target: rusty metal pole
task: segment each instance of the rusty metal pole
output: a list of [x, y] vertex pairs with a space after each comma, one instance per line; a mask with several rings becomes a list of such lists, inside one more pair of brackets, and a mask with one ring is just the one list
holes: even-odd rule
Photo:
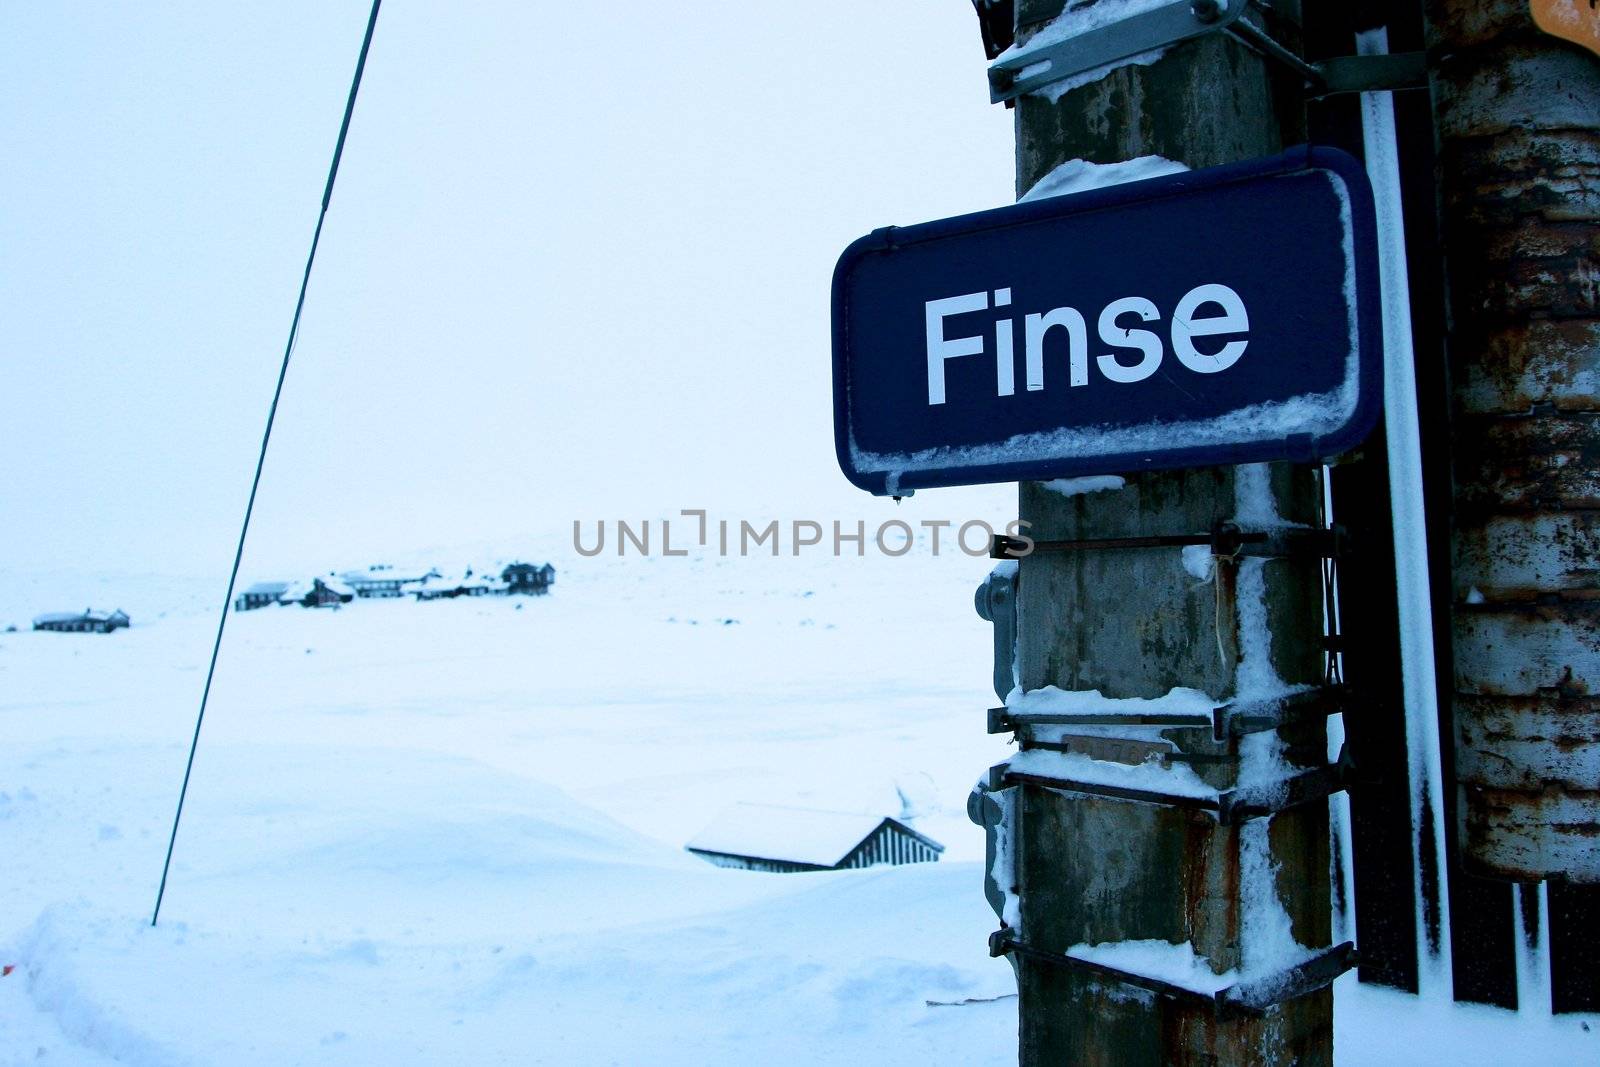
[[1600, 56], [1537, 30], [1526, 0], [1427, 0], [1428, 51], [1439, 146], [1438, 175], [1450, 318], [1455, 498], [1453, 623], [1458, 837], [1463, 865], [1473, 873], [1524, 883], [1550, 878], [1581, 884], [1600, 883]]
[[[1022, 1064], [1332, 1064], [1332, 992], [1325, 985], [1299, 995], [1283, 992], [1259, 1013], [1221, 1013], [1178, 997], [1140, 991], [1115, 976], [1061, 962], [1076, 947], [1151, 941], [1156, 947], [1189, 945], [1217, 974], [1256, 966], [1263, 911], [1281, 917], [1281, 931], [1312, 952], [1330, 944], [1328, 805], [1323, 799], [1243, 822], [1179, 807], [1086, 795], [1001, 774], [990, 782], [1008, 861], [993, 868], [1014, 902], [997, 942], [1019, 970], [1019, 1055]], [[1199, 689], [1221, 701], [1240, 692], [1245, 675], [1264, 671], [1289, 684], [1322, 682], [1320, 564], [1306, 559], [1219, 561], [1209, 581], [1190, 573], [1179, 549], [1031, 555], [1021, 561], [1017, 599], [1019, 680], [1024, 689], [1098, 690], [1108, 697], [1158, 698], [1176, 687]], [[1025, 192], [1054, 167], [1075, 157], [1106, 164], [1155, 153], [1197, 168], [1272, 154], [1304, 137], [1300, 84], [1231, 38], [1213, 35], [1173, 48], [1155, 63], [1122, 67], [1096, 82], [1058, 96], [1025, 95], [1016, 107], [1018, 192]], [[1207, 531], [1222, 521], [1260, 522], [1260, 503], [1286, 522], [1316, 524], [1320, 489], [1308, 466], [1278, 465], [1131, 475], [1123, 489], [1069, 496], [1037, 483], [1020, 486], [1020, 513], [1034, 538], [1069, 540]], [[1157, 750], [1171, 751], [1220, 791], [1239, 781], [1238, 744], [1177, 736], [1075, 736], [1067, 729], [1053, 743], [1103, 762], [1147, 763]], [[1325, 723], [1318, 721], [1257, 738], [1298, 766], [1320, 765], [1326, 757]], [[1062, 0], [1019, 0], [1016, 26], [1021, 42], [1063, 10]], [[1251, 649], [1241, 631], [1264, 623], [1271, 638]]]

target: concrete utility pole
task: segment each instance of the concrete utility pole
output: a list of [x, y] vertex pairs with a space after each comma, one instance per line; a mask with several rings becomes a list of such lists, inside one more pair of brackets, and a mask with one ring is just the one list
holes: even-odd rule
[[[1275, 812], [1221, 819], [1216, 812], [1071, 790], [1013, 773], [999, 779], [1014, 863], [1010, 877], [1021, 921], [997, 939], [1019, 971], [1021, 1064], [1332, 1064], [1332, 994], [1325, 981], [1284, 975], [1260, 957], [1272, 915], [1300, 947], [1314, 953], [1330, 947], [1328, 807], [1321, 792]], [[1226, 701], [1265, 676], [1291, 685], [1323, 682], [1320, 562], [1309, 557], [1219, 559], [1209, 581], [1194, 576], [1177, 548], [1120, 548], [1078, 552], [1038, 552], [1020, 561], [1018, 674], [1023, 689], [1099, 690], [1107, 697], [1154, 698], [1184, 686]], [[1059, 96], [1027, 95], [1016, 101], [1018, 194], [1066, 160], [1112, 163], [1154, 153], [1197, 168], [1274, 154], [1304, 138], [1300, 81], [1224, 34], [1212, 34], [1173, 48], [1154, 64], [1123, 66], [1101, 80]], [[1119, 490], [1069, 496], [1032, 482], [1020, 486], [1020, 513], [1035, 540], [1087, 540], [1205, 532], [1231, 520], [1249, 531], [1280, 521], [1316, 526], [1320, 489], [1312, 467], [1275, 464], [1135, 475]], [[1071, 963], [1072, 947], [1148, 940], [1192, 947], [1217, 972], [1272, 973], [1261, 1011], [1229, 1012], [1179, 996], [1135, 988], [1113, 973]], [[1185, 765], [1222, 793], [1241, 783], [1240, 751], [1274, 747], [1272, 732], [1214, 741], [1209, 731], [1061, 728], [1049, 736], [1053, 748], [1148, 767], [1152, 754], [1176, 745], [1168, 763]], [[1326, 764], [1325, 720], [1313, 716], [1276, 732], [1288, 764], [1309, 769]], [[1064, 7], [1062, 0], [1018, 0], [1016, 25], [1021, 43]], [[1045, 740], [1038, 729], [1017, 731], [1024, 748]], [[1271, 639], [1251, 647], [1264, 620]], [[1279, 39], [1292, 41], [1292, 27], [1278, 27]]]
[[1449, 352], [1455, 410], [1454, 655], [1458, 833], [1463, 861], [1469, 871], [1523, 883], [1552, 878], [1591, 884], [1600, 882], [1600, 444], [1600, 56], [1536, 29], [1527, 0], [1431, 0], [1426, 4], [1430, 73], [1439, 143], [1439, 186], [1450, 317]]

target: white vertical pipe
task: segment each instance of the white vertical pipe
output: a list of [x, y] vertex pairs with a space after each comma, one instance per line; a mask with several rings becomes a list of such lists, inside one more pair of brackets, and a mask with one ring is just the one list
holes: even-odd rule
[[[1365, 163], [1376, 201], [1385, 357], [1385, 416], [1393, 524], [1411, 798], [1412, 839], [1417, 858], [1413, 871], [1417, 908], [1419, 991], [1425, 995], [1449, 996], [1451, 967], [1449, 887], [1445, 867], [1445, 832], [1431, 604], [1409, 286], [1393, 101], [1390, 92], [1361, 93]], [[1436, 954], [1428, 942], [1420, 851], [1424, 806], [1431, 815], [1432, 842], [1439, 893], [1439, 946]], [[1388, 53], [1388, 30], [1380, 28], [1357, 34], [1358, 55], [1379, 55]]]
[[1552, 1013], [1551, 990], [1549, 964], [1549, 929], [1548, 882], [1539, 882], [1533, 897], [1536, 938], [1531, 943], [1528, 939], [1527, 920], [1524, 911], [1524, 886], [1513, 886], [1513, 911], [1517, 998], [1518, 1010], [1520, 1014], [1549, 1017]]

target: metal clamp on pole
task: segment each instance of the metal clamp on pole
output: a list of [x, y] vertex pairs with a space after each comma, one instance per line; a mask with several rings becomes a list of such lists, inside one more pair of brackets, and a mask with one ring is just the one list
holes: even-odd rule
[[1354, 776], [1352, 765], [1345, 752], [1341, 751], [1339, 761], [1288, 777], [1267, 788], [1242, 788], [1218, 794], [1217, 820], [1222, 825], [1236, 825], [1254, 819], [1268, 816], [1306, 804], [1323, 800], [1346, 789]]
[[1194, 728], [1216, 729], [1215, 709], [1211, 716], [1199, 711], [1191, 712], [1030, 712], [1014, 714], [1010, 708], [1005, 706], [987, 709], [987, 732], [993, 734], [1014, 731], [1034, 726], [1067, 726], [1074, 725]]
[[1124, 549], [1166, 548], [1209, 545], [1214, 556], [1225, 558], [1248, 557], [1307, 557], [1335, 559], [1349, 555], [1349, 538], [1341, 527], [1318, 528], [1290, 527], [1265, 531], [1246, 531], [1233, 522], [1220, 522], [1207, 534], [1162, 535], [1064, 540], [1027, 540], [996, 534], [991, 541], [990, 557], [1004, 560], [1021, 559], [1035, 553], [1055, 554]]
[[1199, 711], [1151, 712], [1095, 711], [1051, 711], [1014, 713], [1008, 706], [994, 707], [987, 710], [987, 733], [995, 734], [1038, 726], [1121, 726], [1208, 729], [1218, 742], [1251, 734], [1274, 730], [1290, 724], [1357, 710], [1362, 701], [1350, 685], [1337, 684], [1316, 687], [1270, 699], [1235, 701], [1214, 707], [1209, 714]]
[[991, 103], [1005, 102], [1044, 86], [1224, 28], [1241, 19], [1246, 5], [1242, 2], [1229, 3], [1225, 8], [1216, 0], [1176, 1], [1099, 27], [1033, 47], [1029, 43], [1008, 51], [988, 67]]
[[1267, 786], [1244, 787], [1212, 793], [1172, 793], [1108, 783], [1065, 778], [1054, 775], [1006, 769], [1002, 771], [1002, 786], [1022, 783], [1092, 796], [1212, 814], [1220, 825], [1235, 825], [1324, 799], [1345, 789], [1355, 776], [1353, 765], [1344, 751], [1337, 762], [1308, 770], [1280, 779]]
[[1213, 709], [1213, 736], [1217, 740], [1273, 730], [1294, 722], [1326, 717], [1352, 711], [1358, 704], [1354, 690], [1348, 685], [1338, 684], [1317, 687], [1268, 700], [1238, 701]]
[[1015, 563], [1003, 563], [996, 566], [975, 591], [975, 609], [979, 617], [993, 624], [993, 685], [998, 698], [1004, 701], [1017, 683], [1015, 672], [1016, 645], [1018, 636], [1017, 617], [1018, 569]]
[[1251, 977], [1210, 993], [1106, 964], [1037, 947], [1016, 939], [1014, 930], [1003, 928], [989, 935], [990, 956], [1011, 954], [1141, 989], [1159, 996], [1213, 1011], [1216, 1015], [1259, 1014], [1274, 1006], [1325, 988], [1358, 962], [1354, 942], [1345, 942], [1323, 950], [1296, 965], [1264, 975]]
[[[1244, 16], [1248, 8], [1274, 12], [1274, 5], [1266, 0], [1176, 0], [1159, 7], [1062, 38], [1047, 30], [1028, 43], [1005, 50], [988, 68], [991, 103], [1001, 103], [1066, 79], [1113, 66], [1216, 31], [1224, 32], [1245, 46], [1302, 76], [1309, 96], [1325, 96], [1339, 93], [1422, 88], [1426, 86], [1425, 56], [1422, 52], [1382, 55], [1337, 57], [1312, 65]], [[1287, 17], [1286, 11], [1276, 11], [1277, 17]], [[993, 44], [986, 34], [986, 47]]]
[[1335, 57], [1316, 64], [1322, 83], [1320, 87], [1313, 86], [1308, 95], [1321, 96], [1342, 93], [1423, 89], [1427, 87], [1426, 54], [1419, 52]]

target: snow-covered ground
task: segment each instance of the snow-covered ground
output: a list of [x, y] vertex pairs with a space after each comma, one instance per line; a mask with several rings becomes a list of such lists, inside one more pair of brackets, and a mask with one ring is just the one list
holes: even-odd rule
[[[956, 554], [834, 559], [822, 554], [799, 558], [564, 559], [552, 597], [360, 602], [337, 612], [272, 608], [231, 617], [159, 928], [148, 921], [214, 626], [214, 584], [150, 576], [0, 576], [0, 647], [0, 966], [0, 1064], [297, 1064], [1014, 1063], [1011, 970], [984, 951], [994, 920], [981, 895], [982, 835], [963, 816], [967, 787], [1008, 749], [983, 731], [990, 639], [970, 600], [988, 562]], [[729, 803], [747, 801], [900, 814], [904, 795], [920, 830], [948, 846], [941, 863], [825, 874], [768, 875], [711, 867], [680, 848]], [[1340, 1063], [1596, 1062], [1600, 1044], [1583, 1023], [1424, 1003], [1342, 981], [1338, 987]], [[27, 633], [27, 616], [81, 601], [129, 610], [134, 628], [106, 636]]]

